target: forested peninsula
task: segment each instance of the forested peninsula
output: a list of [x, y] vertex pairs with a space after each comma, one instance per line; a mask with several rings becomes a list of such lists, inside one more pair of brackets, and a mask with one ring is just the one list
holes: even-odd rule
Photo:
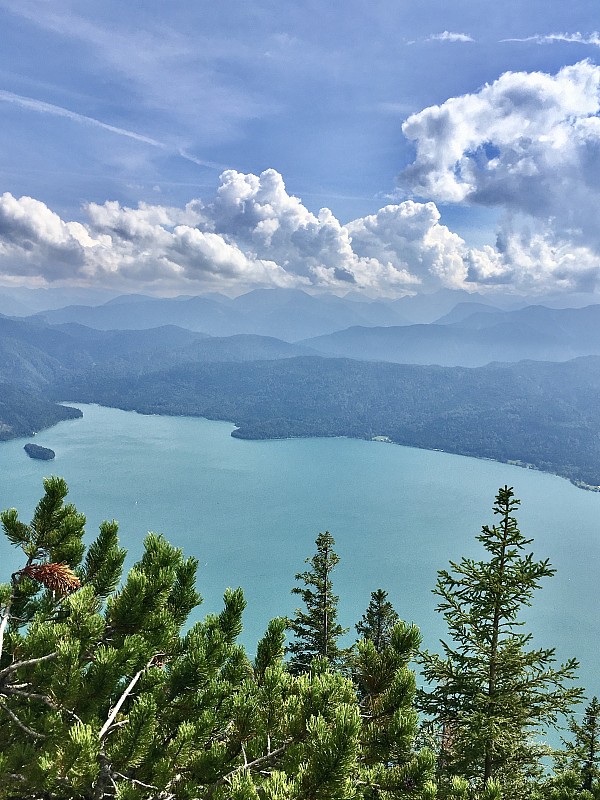
[[59, 381], [51, 388], [56, 397], [101, 404], [144, 413], [200, 416], [236, 423], [235, 437], [253, 439], [317, 436], [384, 437], [399, 444], [521, 464], [562, 475], [576, 483], [593, 487], [600, 485], [600, 419], [597, 413], [597, 399], [600, 394], [600, 357], [586, 357], [563, 363], [531, 362], [492, 365], [479, 368], [449, 368], [312, 357], [299, 357], [266, 361], [189, 364], [133, 377], [114, 374], [110, 369], [101, 368]]

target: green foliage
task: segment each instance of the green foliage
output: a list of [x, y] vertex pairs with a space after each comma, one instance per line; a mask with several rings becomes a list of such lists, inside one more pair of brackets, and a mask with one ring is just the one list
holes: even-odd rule
[[372, 641], [376, 650], [380, 652], [389, 644], [391, 633], [399, 618], [391, 602], [387, 599], [388, 593], [381, 588], [371, 593], [371, 600], [362, 618], [355, 627], [359, 637]]
[[[371, 605], [356, 629], [364, 635], [343, 659], [338, 646], [337, 597], [332, 593], [331, 572], [338, 562], [330, 533], [320, 534], [310, 569], [296, 576], [304, 585], [295, 589], [306, 605], [293, 621], [292, 670], [284, 659], [286, 619], [271, 620], [251, 662], [238, 642], [245, 602], [241, 589], [225, 591], [222, 612], [191, 623], [189, 617], [201, 600], [195, 585], [196, 563], [155, 533], [146, 537], [142, 554], [123, 580], [121, 573], [125, 552], [119, 547], [117, 523], [103, 522], [98, 537], [84, 552], [84, 517], [66, 502], [67, 486], [60, 478], [50, 478], [29, 526], [11, 509], [0, 516], [6, 534], [22, 550], [25, 565], [0, 586], [0, 799], [5, 800], [358, 800], [584, 800], [599, 800], [597, 725], [600, 706], [594, 698], [581, 724], [571, 723], [574, 740], [557, 760], [557, 773], [547, 781], [535, 780], [535, 749], [527, 736], [543, 723], [551, 722], [578, 694], [563, 685], [575, 665], [552, 668], [552, 651], [528, 650], [529, 637], [519, 631], [518, 611], [552, 568], [521, 553], [526, 544], [511, 514], [516, 504], [509, 489], [500, 490], [495, 509], [501, 524], [484, 528], [480, 539], [490, 557], [488, 562], [462, 561], [440, 575], [437, 591], [454, 640], [441, 657], [424, 654], [424, 669], [434, 687], [421, 700], [445, 734], [437, 752], [416, 746], [419, 722], [415, 706], [416, 686], [411, 664], [422, 641], [417, 627], [399, 620], [382, 590], [373, 593]], [[492, 771], [485, 774], [490, 751]]]
[[497, 525], [483, 527], [479, 540], [489, 557], [485, 562], [465, 558], [451, 565], [453, 571], [440, 571], [435, 592], [441, 599], [437, 609], [444, 615], [450, 635], [450, 642], [442, 642], [443, 656], [425, 652], [422, 658], [424, 675], [432, 688], [421, 695], [421, 704], [439, 726], [439, 757], [442, 773], [463, 777], [484, 788], [495, 777], [516, 796], [527, 796], [527, 779], [538, 770], [542, 749], [530, 735], [544, 726], [556, 724], [558, 715], [566, 712], [581, 696], [580, 690], [570, 687], [577, 665], [574, 659], [556, 668], [553, 649], [531, 649], [531, 635], [523, 632], [519, 613], [531, 600], [542, 579], [555, 574], [547, 560], [537, 561], [524, 550], [532, 542], [522, 535], [513, 514], [519, 503], [510, 488], [504, 486], [497, 495], [493, 513], [499, 518]]
[[101, 523], [98, 537], [88, 548], [84, 566], [81, 576], [83, 583], [92, 585], [97, 596], [105, 598], [117, 588], [120, 579], [126, 551], [118, 546], [118, 525], [115, 520]]
[[[312, 632], [321, 649], [310, 651], [310, 671], [291, 674], [284, 659], [285, 619], [273, 619], [258, 646], [253, 664], [238, 643], [245, 603], [241, 589], [225, 591], [223, 610], [187, 627], [189, 615], [201, 600], [195, 589], [196, 559], [187, 559], [160, 535], [148, 534], [141, 557], [122, 580], [125, 552], [119, 547], [117, 523], [105, 522], [85, 554], [83, 545], [84, 519], [66, 500], [66, 483], [54, 477], [44, 482], [45, 493], [29, 526], [21, 522], [15, 510], [1, 515], [6, 534], [22, 549], [28, 570], [18, 570], [0, 591], [3, 649], [0, 665], [0, 797], [63, 800], [149, 800], [207, 798], [214, 800], [358, 800], [414, 798], [433, 776], [433, 755], [413, 749], [417, 720], [413, 707], [414, 677], [408, 666], [420, 640], [417, 629], [399, 622], [380, 653], [368, 639], [359, 645], [352, 678], [336, 670], [338, 626], [330, 574], [337, 561], [330, 534], [320, 534], [303, 596], [321, 622], [317, 612], [318, 587], [327, 603], [327, 634]], [[65, 591], [52, 590], [47, 584], [70, 568]]]
[[320, 533], [316, 540], [317, 553], [305, 562], [313, 568], [296, 574], [295, 579], [305, 585], [293, 587], [292, 593], [300, 596], [306, 609], [298, 608], [288, 624], [294, 635], [294, 640], [288, 647], [288, 651], [291, 655], [290, 670], [295, 673], [310, 671], [313, 659], [320, 657], [327, 659], [332, 665], [339, 665], [344, 657], [338, 645], [338, 639], [347, 632], [337, 621], [337, 604], [339, 597], [333, 594], [331, 573], [339, 562], [339, 558], [333, 549], [335, 542], [330, 532]]
[[581, 724], [573, 717], [568, 724], [573, 739], [564, 742], [564, 750], [555, 755], [555, 774], [545, 785], [544, 796], [553, 800], [598, 800], [600, 796], [600, 703], [595, 696], [587, 706]]

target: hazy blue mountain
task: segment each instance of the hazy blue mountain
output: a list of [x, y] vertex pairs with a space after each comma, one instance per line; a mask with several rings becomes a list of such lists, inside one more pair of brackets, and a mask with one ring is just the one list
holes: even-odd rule
[[[70, 304], [84, 304], [90, 306], [101, 304], [116, 296], [119, 293], [111, 290], [88, 288], [44, 288], [12, 287], [1, 286], [0, 291], [0, 312], [12, 316], [25, 316], [49, 309], [58, 309]], [[4, 311], [5, 303], [9, 304]]]
[[357, 302], [330, 295], [313, 296], [296, 289], [258, 289], [235, 298], [201, 296], [188, 298], [155, 298], [136, 296], [131, 300], [126, 296], [115, 299], [101, 306], [68, 306], [59, 310], [45, 312], [41, 315], [45, 321], [53, 324], [75, 322], [98, 329], [145, 329], [170, 324], [218, 336], [248, 333], [270, 336], [289, 341], [294, 341], [356, 325], [399, 325], [408, 321], [388, 303], [373, 301]]
[[297, 341], [313, 334], [305, 334], [310, 330], [333, 331], [356, 324], [369, 325], [390, 325], [406, 324], [406, 320], [386, 303], [374, 301], [359, 302], [346, 300], [334, 295], [311, 295], [303, 291], [294, 289], [257, 289], [236, 298], [231, 302], [231, 307], [244, 313], [254, 332], [291, 341]]
[[128, 304], [151, 302], [155, 301], [157, 298], [153, 296], [133, 293], [133, 294], [119, 295], [102, 304], [104, 306]]
[[15, 354], [32, 353], [51, 359], [57, 364], [67, 369], [81, 368], [90, 364], [92, 360], [90, 355], [78, 342], [75, 337], [57, 327], [48, 325], [38, 318], [11, 319], [0, 316], [0, 344], [4, 356], [0, 363], [0, 371], [10, 371], [11, 365], [9, 351]]
[[240, 334], [229, 337], [215, 337], [170, 325], [142, 330], [104, 331], [73, 323], [50, 325], [37, 317], [29, 319], [10, 319], [0, 317], [0, 379], [31, 389], [40, 389], [65, 372], [95, 369], [102, 365], [115, 374], [134, 375], [197, 361], [238, 361], [286, 358], [314, 353], [310, 348], [291, 344], [274, 338], [250, 334]]
[[420, 293], [413, 296], [408, 296], [392, 301], [391, 305], [413, 323], [423, 324], [432, 323], [448, 313], [460, 303], [474, 304], [479, 303], [495, 305], [503, 309], [514, 309], [526, 304], [526, 301], [513, 295], [495, 293], [488, 296], [476, 292], [472, 293], [457, 289], [441, 289], [431, 293]]
[[7, 316], [28, 316], [34, 314], [36, 310], [34, 307], [26, 305], [26, 304], [17, 298], [0, 290], [0, 314]]
[[569, 308], [550, 308], [540, 305], [530, 305], [514, 311], [497, 311], [493, 313], [480, 313], [478, 309], [472, 314], [465, 317], [460, 324], [465, 328], [479, 330], [499, 325], [521, 326], [526, 325], [529, 329], [544, 333], [552, 332], [567, 343], [572, 342], [576, 346], [582, 346], [584, 342], [588, 342], [594, 346], [600, 341], [600, 305], [594, 304], [583, 307]]
[[95, 358], [102, 360], [126, 354], [178, 350], [201, 340], [211, 338], [207, 334], [192, 331], [173, 325], [167, 325], [155, 328], [139, 330], [118, 330], [102, 331], [75, 323], [66, 323], [52, 327], [69, 335], [74, 341], [77, 347], [83, 348]]
[[579, 356], [600, 354], [600, 304], [577, 309], [549, 309], [539, 306], [532, 306], [509, 312], [477, 311], [452, 324], [415, 325], [402, 327], [372, 328], [354, 327], [324, 336], [308, 339], [303, 343], [328, 356], [387, 361], [399, 363], [437, 364], [445, 366], [480, 366], [493, 361], [517, 361], [525, 359], [560, 361], [568, 360]]
[[499, 307], [477, 302], [468, 303], [464, 302], [460, 302], [449, 312], [435, 321], [435, 324], [451, 324], [460, 323], [469, 317], [477, 313], [494, 313], [503, 311]]
[[12, 337], [0, 335], [0, 383], [12, 385], [35, 392], [40, 392], [55, 379], [60, 372], [66, 369], [59, 360], [30, 343]]
[[106, 304], [97, 307], [81, 306], [69, 306], [58, 310], [45, 312], [40, 316], [46, 321], [54, 324], [69, 322], [74, 322], [102, 330], [135, 330], [159, 327], [166, 325], [177, 325], [193, 331], [227, 333], [230, 326], [230, 316], [221, 304], [199, 297], [184, 301], [168, 298], [129, 301], [124, 297], [122, 302]]
[[262, 336], [254, 334], [239, 334], [226, 337], [210, 337], [194, 343], [175, 353], [176, 357], [202, 362], [207, 361], [213, 362], [271, 360], [290, 358], [303, 355], [315, 355], [315, 351], [306, 346], [291, 343], [272, 337]]

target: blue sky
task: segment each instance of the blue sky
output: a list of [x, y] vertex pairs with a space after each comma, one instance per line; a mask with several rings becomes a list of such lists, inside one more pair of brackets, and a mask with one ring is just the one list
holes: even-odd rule
[[[72, 2], [64, 0], [0, 0], [0, 195], [0, 279], [5, 283], [99, 285], [131, 291], [242, 291], [257, 285], [294, 285], [340, 291], [347, 285], [372, 295], [427, 291], [442, 285], [527, 292], [595, 290], [600, 267], [599, 240], [592, 211], [596, 162], [600, 41], [597, 2], [434, 0], [329, 3], [268, 1]], [[559, 224], [559, 202], [566, 194], [586, 207]], [[561, 191], [550, 201], [552, 176]], [[398, 211], [381, 216], [380, 209], [391, 205]], [[322, 207], [332, 210], [331, 217], [317, 216]], [[564, 144], [564, 160], [554, 158]]]

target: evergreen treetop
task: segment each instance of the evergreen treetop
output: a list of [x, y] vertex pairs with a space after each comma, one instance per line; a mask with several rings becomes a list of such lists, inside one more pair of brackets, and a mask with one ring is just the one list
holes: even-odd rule
[[316, 552], [314, 556], [305, 560], [312, 568], [296, 574], [295, 579], [304, 585], [292, 588], [292, 593], [300, 596], [305, 607], [296, 609], [294, 616], [289, 622], [289, 627], [295, 637], [288, 647], [291, 657], [289, 666], [293, 673], [309, 672], [314, 657], [325, 658], [333, 666], [339, 665], [344, 654], [338, 645], [338, 639], [348, 631], [337, 622], [337, 605], [339, 598], [333, 593], [332, 572], [339, 562], [339, 558], [334, 549], [335, 541], [330, 532], [320, 533], [316, 540]]
[[382, 589], [377, 589], [371, 593], [371, 599], [365, 613], [355, 627], [360, 638], [372, 641], [376, 650], [380, 652], [389, 645], [392, 632], [399, 619], [398, 615], [391, 602], [387, 599], [388, 593]]
[[440, 769], [447, 775], [459, 775], [483, 787], [495, 777], [511, 788], [514, 796], [525, 797], [524, 781], [539, 768], [541, 749], [531, 737], [544, 726], [555, 725], [559, 714], [566, 713], [581, 696], [581, 691], [571, 685], [578, 664], [574, 659], [556, 667], [554, 650], [533, 648], [531, 634], [524, 632], [520, 611], [529, 605], [542, 580], [555, 574], [547, 560], [536, 561], [526, 549], [531, 542], [520, 531], [514, 514], [519, 504], [511, 487], [499, 489], [494, 508], [497, 524], [484, 526], [478, 538], [486, 552], [487, 560], [462, 559], [459, 563], [451, 562], [451, 570], [440, 570], [435, 592], [440, 599], [437, 610], [443, 614], [451, 638], [442, 642], [443, 655], [423, 654], [423, 673], [431, 688], [422, 693], [422, 706], [437, 722], [440, 728]]
[[[187, 627], [189, 617], [200, 601], [195, 586], [196, 560], [186, 558], [160, 535], [148, 534], [141, 557], [123, 579], [121, 573], [125, 552], [119, 547], [117, 523], [103, 523], [99, 535], [85, 553], [83, 516], [64, 501], [68, 490], [63, 480], [45, 480], [45, 493], [29, 526], [21, 522], [15, 509], [1, 515], [6, 535], [23, 551], [25, 565], [0, 587], [0, 797], [4, 800], [271, 800], [409, 800], [432, 796], [433, 758], [427, 751], [415, 752], [414, 677], [408, 667], [419, 633], [399, 630], [382, 656], [367, 642], [357, 662], [354, 680], [333, 668], [330, 658], [314, 658], [310, 672], [291, 675], [283, 658], [286, 619], [272, 620], [251, 662], [238, 642], [245, 603], [241, 590], [226, 590], [223, 610]], [[333, 564], [330, 540], [321, 539], [326, 570]], [[361, 686], [362, 702], [357, 697], [356, 684]]]
[[[86, 549], [83, 542], [85, 518], [66, 501], [67, 485], [60, 478], [50, 478], [30, 524], [23, 523], [14, 509], [0, 515], [5, 534], [23, 552], [23, 565], [0, 588], [0, 799], [7, 800], [353, 800], [598, 800], [598, 700], [591, 701], [581, 724], [571, 722], [573, 737], [550, 781], [536, 774], [539, 749], [529, 737], [579, 698], [577, 690], [565, 688], [576, 664], [554, 667], [552, 650], [533, 650], [519, 615], [543, 577], [553, 573], [548, 563], [534, 561], [512, 515], [517, 503], [507, 486], [496, 498], [497, 526], [484, 527], [480, 539], [489, 557], [486, 562], [465, 559], [440, 574], [437, 590], [452, 637], [441, 656], [423, 655], [424, 672], [433, 687], [420, 700], [442, 730], [438, 754], [416, 745], [415, 677], [410, 665], [421, 642], [418, 629], [397, 619], [382, 589], [372, 594], [374, 618], [363, 616], [364, 635], [339, 667], [337, 600], [332, 591], [331, 572], [338, 562], [331, 534], [320, 534], [310, 568], [297, 576], [306, 611], [299, 614], [295, 671], [284, 660], [287, 619], [272, 620], [251, 661], [238, 643], [245, 603], [241, 589], [225, 591], [223, 610], [200, 621], [189, 620], [201, 600], [196, 590], [196, 560], [185, 557], [159, 534], [148, 534], [141, 556], [124, 577], [117, 522], [103, 522], [97, 539]], [[378, 639], [377, 617], [390, 623]]]

